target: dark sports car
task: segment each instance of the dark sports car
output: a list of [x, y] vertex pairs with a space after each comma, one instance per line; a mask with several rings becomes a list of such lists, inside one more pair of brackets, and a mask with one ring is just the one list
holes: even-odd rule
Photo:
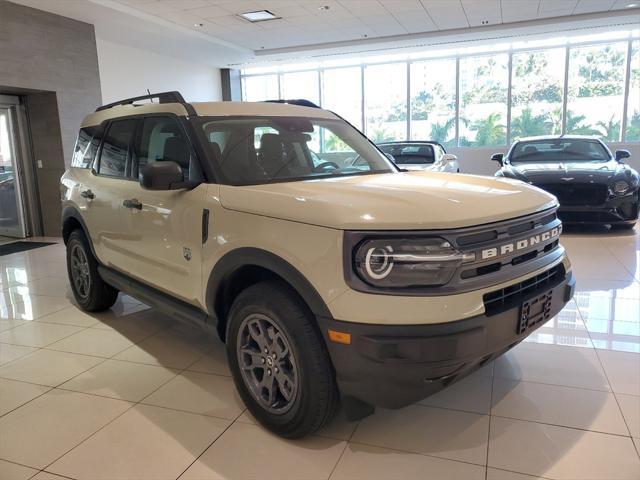
[[595, 224], [609, 224], [614, 228], [632, 229], [639, 216], [639, 173], [621, 161], [631, 155], [625, 150], [617, 150], [614, 156], [603, 142], [595, 138], [578, 136], [550, 136], [526, 138], [514, 142], [506, 155], [494, 154], [491, 159], [500, 163], [501, 167], [495, 175], [524, 181], [547, 191], [556, 196], [560, 203], [558, 214], [565, 223]]

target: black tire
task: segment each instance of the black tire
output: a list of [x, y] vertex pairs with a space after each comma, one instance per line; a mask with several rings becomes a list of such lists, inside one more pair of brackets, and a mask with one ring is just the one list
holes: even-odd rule
[[[250, 286], [238, 295], [229, 311], [226, 342], [228, 360], [236, 386], [245, 404], [256, 419], [269, 430], [285, 438], [299, 438], [312, 433], [328, 423], [334, 417], [338, 404], [338, 391], [329, 355], [312, 313], [296, 293], [282, 281], [265, 281]], [[271, 328], [266, 340], [277, 338], [270, 345], [275, 359], [279, 343], [284, 342], [294, 356], [290, 359], [284, 355], [272, 363], [271, 353], [251, 363], [258, 367], [241, 369], [240, 364], [257, 357], [255, 353], [240, 354], [256, 347], [261, 357], [264, 352], [249, 331], [258, 332], [254, 328], [256, 322], [262, 322]], [[271, 388], [278, 392], [273, 403], [269, 403], [271, 396], [261, 402], [255, 389], [265, 391], [263, 387], [255, 387], [256, 379], [255, 373], [260, 371], [259, 363], [264, 363], [264, 357], [276, 372], [280, 366], [280, 375], [288, 375], [284, 382], [285, 390], [280, 377], [272, 379]], [[286, 399], [282, 392], [289, 389], [290, 400]], [[266, 365], [262, 367], [263, 380], [267, 374]], [[287, 382], [292, 377], [296, 382]], [[291, 392], [295, 383], [295, 393]]]
[[[66, 245], [67, 257], [67, 267], [70, 284], [75, 300], [83, 310], [90, 312], [96, 312], [108, 309], [117, 301], [118, 290], [104, 282], [97, 271], [98, 263], [93, 255], [86, 236], [81, 230], [77, 229], [70, 234]], [[73, 268], [82, 262], [82, 255], [86, 261], [86, 266], [82, 266], [82, 279], [78, 280], [78, 268]]]

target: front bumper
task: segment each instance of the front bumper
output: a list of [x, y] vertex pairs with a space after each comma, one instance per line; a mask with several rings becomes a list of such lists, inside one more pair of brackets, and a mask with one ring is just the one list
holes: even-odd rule
[[387, 325], [361, 324], [324, 318], [319, 319], [325, 338], [329, 329], [350, 334], [352, 342], [348, 345], [335, 343], [326, 338], [331, 358], [336, 371], [336, 379], [342, 395], [348, 398], [354, 398], [371, 405], [387, 408], [400, 408], [421, 400], [474, 371], [519, 343], [544, 322], [537, 323], [522, 333], [519, 332], [522, 303], [542, 297], [548, 299], [544, 318], [550, 318], [558, 313], [573, 296], [575, 285], [571, 272], [563, 272], [560, 278], [538, 290], [514, 297], [499, 310], [463, 320], [427, 325]]
[[634, 194], [621, 197], [612, 197], [603, 204], [595, 206], [568, 206], [560, 205], [558, 212], [558, 217], [566, 224], [611, 224], [615, 225], [624, 224], [630, 224], [636, 222], [640, 213], [639, 196], [637, 192]]

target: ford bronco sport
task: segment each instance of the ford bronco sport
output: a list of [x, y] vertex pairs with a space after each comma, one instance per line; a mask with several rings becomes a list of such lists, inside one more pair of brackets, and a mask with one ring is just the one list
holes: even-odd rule
[[[109, 309], [121, 290], [178, 319], [214, 328], [226, 344], [228, 359], [237, 389], [251, 413], [266, 427], [289, 439], [309, 434], [330, 421], [340, 398], [349, 419], [371, 414], [375, 406], [399, 408], [422, 399], [470, 373], [511, 348], [563, 308], [574, 293], [570, 262], [558, 240], [562, 225], [556, 215], [557, 202], [554, 196], [515, 180], [440, 173], [399, 171], [367, 138], [340, 117], [303, 101], [248, 103], [236, 102], [186, 103], [176, 91], [152, 95], [160, 102], [139, 104], [143, 96], [100, 107], [83, 121], [70, 167], [61, 179], [63, 236], [67, 249], [68, 272], [76, 302], [87, 312]], [[352, 165], [357, 156], [366, 161]]]

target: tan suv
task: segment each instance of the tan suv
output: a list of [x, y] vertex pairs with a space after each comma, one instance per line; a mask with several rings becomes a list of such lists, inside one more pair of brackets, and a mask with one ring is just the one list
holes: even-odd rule
[[349, 419], [371, 414], [375, 406], [398, 409], [434, 393], [504, 353], [561, 310], [574, 291], [570, 262], [558, 240], [562, 225], [556, 216], [557, 202], [553, 196], [519, 181], [443, 173], [401, 172], [367, 138], [340, 117], [303, 101], [250, 103], [186, 103], [176, 91], [153, 95], [157, 103], [135, 104], [147, 96], [100, 107], [83, 121], [71, 165], [62, 178], [63, 226], [70, 280], [77, 303], [88, 312], [110, 308], [121, 290], [178, 319], [215, 329], [226, 344], [229, 363], [238, 391], [252, 414], [269, 429], [289, 438], [307, 435], [329, 422], [341, 400]]

